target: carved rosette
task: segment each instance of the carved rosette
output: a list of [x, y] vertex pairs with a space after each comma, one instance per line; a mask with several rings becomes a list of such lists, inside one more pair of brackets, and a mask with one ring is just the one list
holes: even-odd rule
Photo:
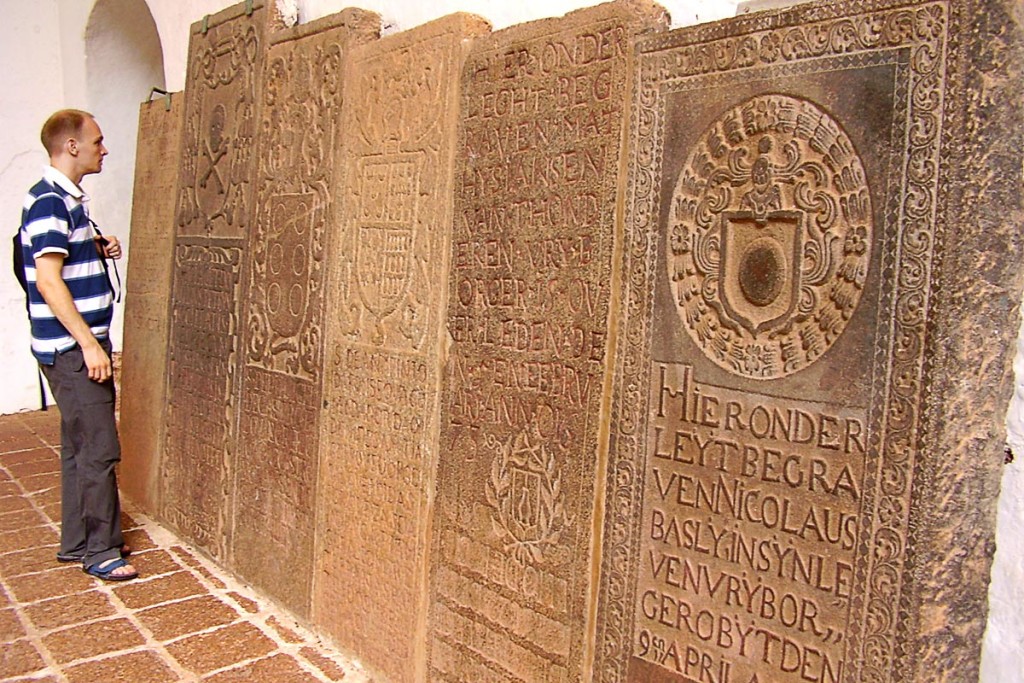
[[860, 299], [869, 264], [872, 229], [872, 211], [863, 166], [852, 143], [839, 124], [814, 103], [784, 95], [758, 95], [728, 110], [706, 130], [679, 176], [669, 209], [667, 265], [683, 327], [701, 350], [720, 367], [752, 379], [771, 379], [789, 375], [815, 362], [841, 335]]

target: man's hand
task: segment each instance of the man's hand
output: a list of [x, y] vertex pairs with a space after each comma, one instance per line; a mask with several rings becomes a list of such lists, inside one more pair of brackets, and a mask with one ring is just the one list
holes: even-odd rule
[[97, 249], [101, 256], [114, 259], [120, 259], [122, 255], [122, 249], [119, 239], [115, 236], [95, 236]]
[[101, 383], [110, 379], [112, 375], [112, 366], [110, 358], [100, 344], [94, 338], [94, 343], [88, 346], [82, 346], [83, 357], [88, 371], [88, 375], [90, 379]]

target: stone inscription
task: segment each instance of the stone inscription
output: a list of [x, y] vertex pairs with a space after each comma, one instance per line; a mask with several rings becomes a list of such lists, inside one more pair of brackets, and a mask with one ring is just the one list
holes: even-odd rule
[[293, 377], [246, 365], [242, 379], [243, 393], [238, 434], [239, 442], [233, 516], [233, 565], [240, 573], [300, 615], [308, 614], [314, 533], [313, 524], [317, 486], [316, 456], [320, 400], [318, 391], [307, 383], [297, 384]]
[[240, 573], [304, 616], [310, 612], [319, 451], [325, 262], [329, 228], [334, 211], [333, 180], [343, 102], [342, 73], [344, 55], [350, 43], [375, 37], [379, 21], [376, 15], [352, 9], [312, 26], [273, 36], [261, 89], [261, 132], [257, 157], [254, 229], [250, 239], [244, 369], [241, 387], [237, 486], [234, 513], [234, 563]]
[[225, 520], [229, 512], [234, 473], [232, 417], [235, 413], [234, 387], [237, 381], [236, 350], [241, 249], [234, 247], [179, 245], [175, 249], [175, 274], [171, 297], [175, 303], [171, 313], [168, 369], [169, 393], [166, 462], [163, 472], [161, 498], [163, 518], [190, 540], [220, 559], [225, 556], [228, 531]]
[[119, 480], [123, 490], [135, 503], [151, 514], [158, 512], [159, 474], [161, 467], [165, 424], [167, 345], [169, 330], [168, 307], [171, 291], [171, 278], [174, 259], [174, 215], [183, 114], [183, 98], [175, 93], [168, 112], [162, 101], [143, 104], [140, 109], [135, 188], [133, 199], [131, 240], [126, 283], [122, 391], [133, 398], [121, 406], [119, 427], [123, 462]]
[[690, 366], [655, 364], [652, 369], [648, 450], [640, 541], [641, 564], [637, 587], [635, 656], [691, 680], [729, 681], [773, 680], [842, 681], [868, 433], [866, 411], [754, 394], [698, 383]]
[[579, 681], [583, 671], [592, 515], [603, 377], [609, 344], [610, 261], [615, 240], [615, 207], [628, 55], [633, 33], [644, 17], [630, 16], [623, 6], [607, 5], [556, 21], [527, 25], [497, 34], [475, 47], [463, 71], [463, 114], [447, 329], [454, 343], [450, 351], [443, 407], [430, 622], [430, 677], [435, 680]]
[[209, 19], [208, 30], [203, 30], [198, 23], [192, 26], [186, 91], [187, 105], [177, 212], [178, 235], [245, 238], [251, 214], [253, 158], [256, 142], [257, 104], [257, 84], [262, 66], [265, 17], [261, 2], [257, 2], [251, 16], [242, 15], [238, 7], [227, 10]]
[[624, 340], [616, 366], [596, 671], [605, 680], [730, 683], [932, 680], [934, 671], [909, 677], [921, 616], [914, 615], [920, 570], [946, 577], [945, 549], [926, 567], [914, 544], [930, 543], [916, 533], [941, 490], [931, 490], [930, 473], [945, 467], [926, 445], [926, 332], [934, 294], [929, 285], [942, 224], [935, 216], [945, 90], [943, 58], [950, 16], [941, 2], [898, 8], [868, 4], [856, 8], [796, 9], [765, 21], [752, 16], [707, 28], [686, 29], [640, 42], [624, 253]]
[[450, 242], [452, 174], [457, 117], [458, 76], [466, 39], [488, 30], [484, 21], [468, 15], [454, 15], [352, 50], [344, 84], [350, 103], [344, 129], [345, 181], [338, 191], [343, 198], [340, 240], [331, 257], [338, 306], [331, 308], [323, 427], [317, 571], [314, 588], [314, 617], [341, 645], [359, 653], [364, 664], [393, 681], [423, 680], [426, 603], [427, 521], [438, 447], [439, 373]]
[[262, 63], [265, 14], [259, 2], [250, 16], [239, 5], [207, 18], [205, 31], [199, 22], [192, 25], [179, 184], [168, 374], [168, 423], [166, 461], [162, 486], [164, 518], [184, 536], [218, 558], [228, 560], [235, 472], [239, 346], [243, 325], [240, 299], [243, 288], [244, 241], [250, 223], [257, 84]]

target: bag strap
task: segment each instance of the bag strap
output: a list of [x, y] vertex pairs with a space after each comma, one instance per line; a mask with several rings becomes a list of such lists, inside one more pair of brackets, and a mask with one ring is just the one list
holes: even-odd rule
[[[113, 267], [114, 274], [117, 281], [117, 288], [115, 289], [110, 276], [110, 268], [108, 265], [108, 258], [101, 253], [101, 262], [105, 271], [111, 293], [115, 295], [115, 303], [121, 303], [122, 282], [116, 264], [113, 259], [110, 259], [110, 263]], [[87, 218], [93, 229], [105, 245], [106, 239], [99, 227], [88, 215]]]

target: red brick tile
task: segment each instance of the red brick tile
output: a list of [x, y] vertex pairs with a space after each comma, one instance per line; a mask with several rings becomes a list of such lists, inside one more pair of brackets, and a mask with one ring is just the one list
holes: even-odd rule
[[268, 617], [267, 623], [281, 638], [284, 642], [292, 644], [303, 642], [303, 638], [293, 630], [286, 626], [275, 616]]
[[14, 609], [10, 608], [0, 610], [0, 642], [10, 642], [26, 635], [25, 630]]
[[121, 519], [122, 529], [126, 531], [130, 530], [134, 530], [140, 526], [138, 522], [130, 515], [127, 513], [122, 511], [121, 515]]
[[316, 650], [310, 647], [305, 647], [300, 650], [302, 655], [332, 681], [340, 681], [345, 677], [345, 673], [342, 667]]
[[48, 472], [50, 473], [37, 474], [18, 479], [23, 487], [29, 494], [44, 492], [56, 488], [59, 494], [60, 484], [60, 476], [59, 472]]
[[33, 624], [42, 631], [65, 627], [114, 615], [117, 611], [106, 595], [98, 591], [85, 592], [31, 604], [24, 607], [25, 613]]
[[47, 446], [39, 445], [37, 440], [36, 447], [11, 453], [0, 454], [0, 464], [9, 469], [15, 478], [30, 476], [31, 473], [26, 474], [19, 468], [40, 463], [54, 463], [59, 471], [59, 455]]
[[137, 628], [126, 619], [116, 619], [77, 626], [48, 634], [43, 637], [43, 642], [58, 663], [66, 663], [88, 657], [93, 657], [107, 653], [139, 646], [146, 641]]
[[137, 552], [135, 547], [130, 541], [129, 544], [133, 550], [130, 560], [132, 565], [144, 576], [152, 576], [180, 571], [184, 568], [177, 562], [171, 554], [164, 550], [152, 550]]
[[11, 577], [52, 569], [59, 566], [56, 559], [58, 548], [57, 544], [34, 547], [27, 550], [0, 555], [0, 575]]
[[10, 578], [8, 584], [15, 598], [21, 602], [32, 602], [48, 598], [60, 597], [86, 591], [94, 588], [96, 580], [84, 573], [79, 565], [70, 565], [34, 574]]
[[259, 660], [202, 679], [208, 683], [249, 683], [255, 681], [263, 681], [277, 683], [317, 683], [319, 679], [303, 669], [293, 657], [285, 654], [278, 654], [268, 658]]
[[9, 426], [5, 424], [0, 426], [0, 452], [6, 454], [12, 452], [35, 448], [39, 446], [41, 442], [40, 438], [28, 428], [18, 425], [13, 425]]
[[113, 588], [114, 593], [129, 609], [141, 609], [172, 600], [177, 600], [205, 593], [205, 587], [188, 572], [183, 571], [140, 581], [131, 581]]
[[51, 488], [35, 491], [29, 493], [31, 499], [36, 505], [43, 506], [54, 504], [59, 504], [61, 500], [61, 492], [59, 484]]
[[0, 499], [19, 499], [22, 495], [22, 489], [12, 480], [9, 480], [0, 482]]
[[231, 591], [227, 595], [229, 596], [240, 605], [242, 609], [251, 614], [255, 614], [259, 612], [260, 608], [258, 604], [253, 600], [236, 592]]
[[[22, 498], [22, 492], [18, 491], [16, 495], [10, 496], [4, 496], [1, 490], [0, 491], [0, 512], [14, 512], [20, 510], [32, 510], [32, 502]], [[0, 489], [5, 485], [0, 483]]]
[[58, 498], [58, 500], [46, 503], [39, 504], [39, 500], [37, 503], [42, 510], [53, 523], [60, 523], [61, 519], [61, 513], [62, 507], [61, 502]]
[[42, 545], [51, 545], [59, 542], [59, 536], [56, 530], [49, 526], [36, 526], [31, 528], [0, 533], [0, 553], [16, 552], [33, 548]]
[[26, 508], [19, 510], [0, 513], [0, 533], [34, 527], [50, 523], [50, 520], [34, 508]]
[[157, 548], [157, 546], [146, 532], [140, 528], [138, 529], [133, 529], [123, 526], [126, 530], [124, 534], [125, 543], [131, 547], [133, 551], [139, 551]]
[[205, 631], [218, 626], [223, 626], [236, 621], [239, 615], [233, 608], [213, 596], [202, 596], [178, 602], [174, 602], [137, 612], [137, 616], [158, 641], [167, 641], [189, 634]]
[[155, 652], [145, 651], [115, 656], [92, 662], [88, 662], [68, 668], [65, 672], [70, 683], [93, 683], [97, 681], [135, 681], [147, 683], [172, 683], [179, 680], [178, 676]]
[[243, 622], [222, 628], [210, 633], [191, 636], [167, 645], [168, 652], [184, 667], [196, 673], [203, 674], [270, 653], [276, 649], [276, 645], [252, 624]]
[[15, 478], [20, 480], [38, 475], [60, 473], [60, 461], [58, 456], [49, 449], [39, 451], [46, 456], [35, 460], [9, 465], [8, 468]]
[[193, 552], [181, 546], [174, 546], [170, 549], [179, 557], [182, 562], [186, 564], [200, 574], [216, 588], [221, 589], [227, 588], [224, 583], [210, 572], [195, 555]]
[[26, 640], [0, 643], [0, 677], [6, 678], [25, 675], [45, 668], [45, 664], [41, 656], [32, 643]]

